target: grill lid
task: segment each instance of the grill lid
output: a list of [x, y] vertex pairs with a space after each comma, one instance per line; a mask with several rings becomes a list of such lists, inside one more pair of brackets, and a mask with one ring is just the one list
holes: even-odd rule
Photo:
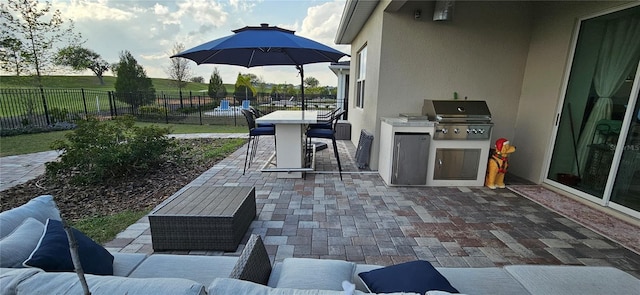
[[423, 108], [422, 112], [432, 120], [440, 122], [462, 122], [489, 123], [491, 120], [491, 114], [485, 101], [449, 100], [424, 100]]

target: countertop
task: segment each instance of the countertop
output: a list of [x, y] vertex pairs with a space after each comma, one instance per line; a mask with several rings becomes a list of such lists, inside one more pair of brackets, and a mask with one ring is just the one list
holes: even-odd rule
[[257, 124], [258, 123], [289, 124], [312, 124], [317, 122], [317, 111], [310, 111], [288, 110], [279, 110], [268, 114], [256, 119]]
[[395, 127], [431, 127], [435, 126], [435, 122], [426, 120], [407, 120], [407, 118], [397, 117], [382, 117], [381, 119], [382, 121]]

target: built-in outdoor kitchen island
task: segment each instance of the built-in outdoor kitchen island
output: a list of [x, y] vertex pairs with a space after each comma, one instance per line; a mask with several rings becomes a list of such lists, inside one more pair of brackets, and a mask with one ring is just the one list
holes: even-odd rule
[[381, 121], [379, 164], [378, 171], [387, 185], [445, 186], [483, 186], [487, 162], [489, 157], [492, 125], [490, 113], [485, 101], [449, 100], [425, 100], [422, 114], [408, 114], [393, 118], [383, 117]]

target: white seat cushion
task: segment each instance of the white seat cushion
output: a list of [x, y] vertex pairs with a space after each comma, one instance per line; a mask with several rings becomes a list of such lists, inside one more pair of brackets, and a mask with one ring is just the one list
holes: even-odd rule
[[599, 294], [640, 294], [640, 281], [631, 275], [621, 270], [611, 267], [568, 266], [530, 265], [516, 265], [512, 266], [505, 266], [505, 270], [518, 280], [532, 295], [570, 295], [574, 294], [578, 295]]

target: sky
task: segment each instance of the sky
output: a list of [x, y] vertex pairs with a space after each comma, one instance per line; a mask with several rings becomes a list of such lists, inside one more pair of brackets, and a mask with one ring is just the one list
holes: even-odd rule
[[[170, 60], [171, 51], [175, 44], [182, 43], [187, 50], [208, 41], [233, 34], [232, 30], [247, 26], [258, 26], [263, 23], [295, 31], [296, 34], [319, 42], [348, 54], [350, 53], [350, 45], [336, 45], [334, 41], [344, 6], [346, 0], [182, 0], [178, 1], [148, 0], [51, 0], [52, 8], [60, 10], [64, 19], [72, 19], [77, 30], [87, 42], [82, 45], [96, 52], [110, 63], [118, 62], [120, 51], [128, 50], [145, 69], [148, 77], [159, 78], [168, 78], [167, 70]], [[224, 83], [234, 84], [238, 73], [253, 73], [268, 83], [286, 83], [300, 85], [300, 76], [294, 66], [272, 66], [249, 68], [226, 65], [197, 65], [193, 62], [188, 62], [194, 76], [202, 76], [207, 84], [214, 68], [218, 69]], [[321, 86], [337, 86], [337, 76], [328, 68], [329, 62], [304, 66], [304, 78], [313, 77], [319, 80]], [[349, 60], [348, 56], [340, 61]], [[113, 75], [110, 71], [105, 76]], [[83, 74], [93, 74], [89, 71]]]

